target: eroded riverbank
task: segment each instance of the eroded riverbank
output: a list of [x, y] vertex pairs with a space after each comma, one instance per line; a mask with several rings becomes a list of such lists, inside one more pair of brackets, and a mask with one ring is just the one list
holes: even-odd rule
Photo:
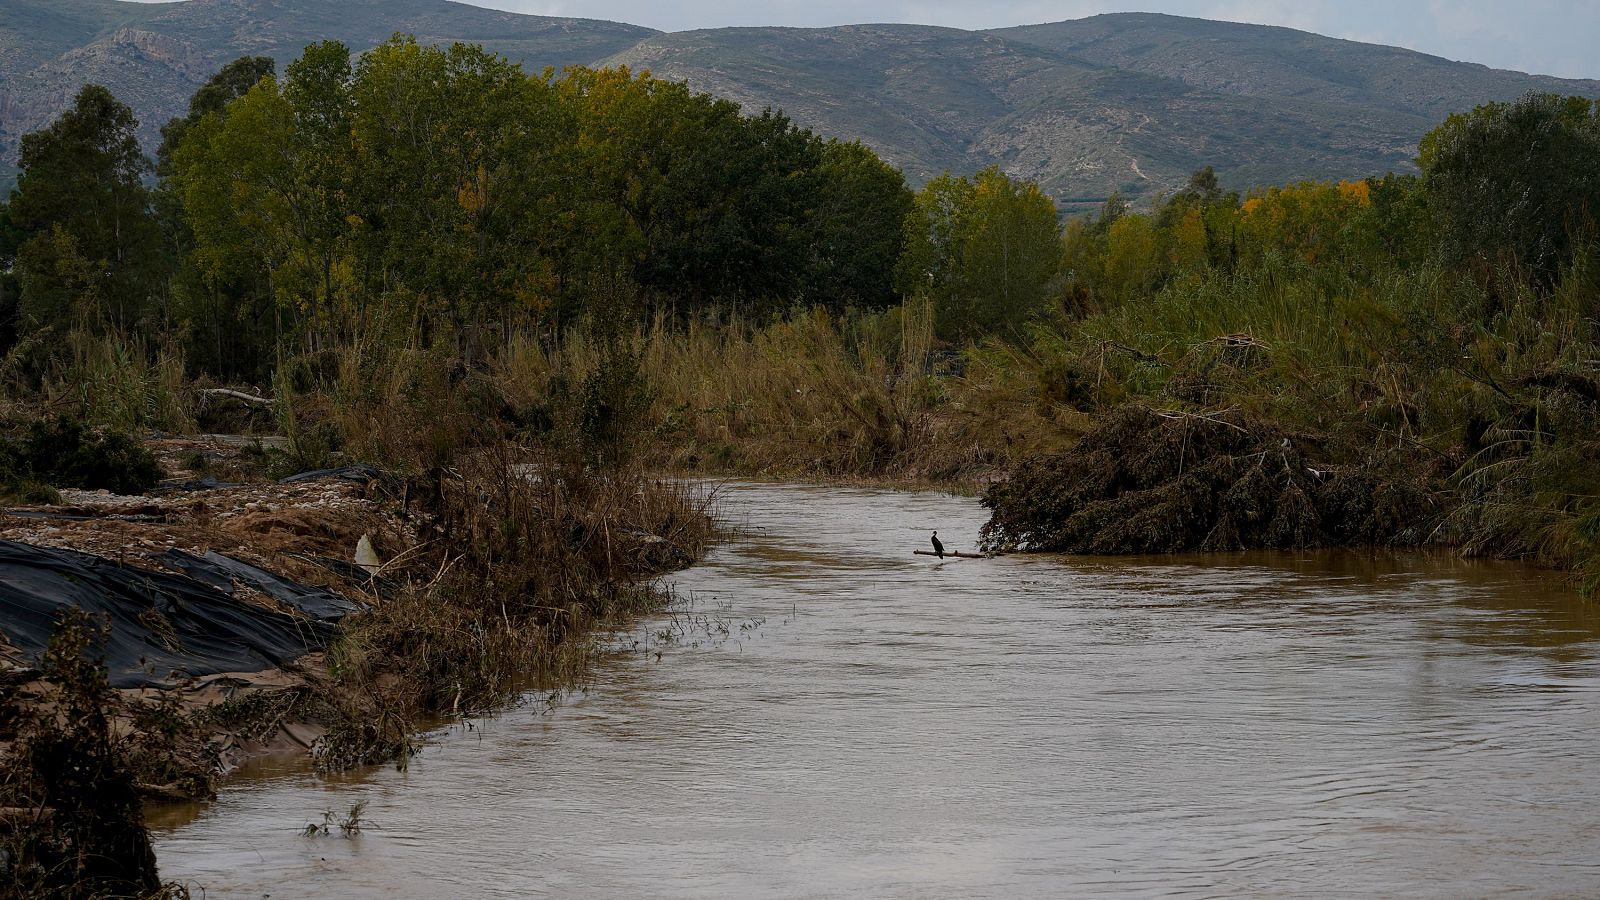
[[[210, 897], [480, 895], [750, 897], [1127, 894], [1585, 895], [1600, 885], [1600, 829], [1591, 813], [1600, 803], [1600, 614], [1553, 579], [1526, 567], [1418, 555], [1274, 554], [1096, 560], [1024, 558], [939, 563], [910, 555], [936, 526], [951, 548], [971, 547], [984, 515], [970, 499], [853, 489], [730, 485], [721, 501], [744, 535], [672, 580], [693, 600], [685, 641], [644, 651], [626, 641], [584, 692], [551, 709], [532, 703], [434, 742], [403, 773], [384, 768], [333, 781], [293, 769], [240, 780], [188, 821], [155, 822], [164, 875], [205, 886]], [[371, 827], [354, 839], [299, 836], [306, 823], [364, 799]]]

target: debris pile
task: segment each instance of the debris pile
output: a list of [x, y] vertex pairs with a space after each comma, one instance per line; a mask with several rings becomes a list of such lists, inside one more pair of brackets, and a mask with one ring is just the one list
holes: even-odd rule
[[983, 547], [990, 551], [1030, 550], [1093, 554], [1124, 554], [1255, 549], [1298, 549], [1324, 546], [1422, 543], [1440, 512], [1426, 489], [1427, 480], [1379, 458], [1359, 467], [1319, 461], [1320, 442], [1315, 436], [1297, 435], [1232, 410], [1202, 414], [1129, 406], [1110, 414], [1072, 450], [1026, 462], [1006, 481], [993, 485], [982, 501], [994, 514], [983, 530]]

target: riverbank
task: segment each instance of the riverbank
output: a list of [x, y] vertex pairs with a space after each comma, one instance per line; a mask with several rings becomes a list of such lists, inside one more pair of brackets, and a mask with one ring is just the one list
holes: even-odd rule
[[[90, 743], [101, 748], [100, 783], [73, 782], [81, 793], [117, 784], [131, 796], [165, 800], [211, 796], [221, 775], [254, 755], [278, 751], [306, 753], [323, 772], [409, 758], [418, 728], [439, 718], [494, 710], [527, 684], [562, 685], [584, 671], [595, 629], [658, 606], [665, 597], [650, 579], [697, 559], [713, 535], [708, 499], [670, 484], [617, 471], [600, 475], [502, 445], [463, 455], [454, 467], [404, 479], [369, 466], [346, 466], [273, 480], [264, 476], [262, 443], [214, 438], [157, 438], [147, 443], [169, 476], [146, 497], [67, 489], [54, 505], [13, 507], [0, 517], [7, 575], [1, 750], [8, 866], [42, 895], [97, 876], [85, 861], [107, 812], [64, 795], [58, 766], [44, 765], [40, 749]], [[67, 647], [49, 633], [67, 606], [92, 613], [70, 621]], [[115, 631], [107, 637], [94, 613], [109, 616]], [[98, 676], [82, 660], [103, 658]]]

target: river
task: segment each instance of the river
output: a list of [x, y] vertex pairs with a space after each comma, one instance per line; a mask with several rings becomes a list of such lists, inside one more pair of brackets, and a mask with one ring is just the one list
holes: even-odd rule
[[[1027, 557], [943, 561], [911, 555], [936, 527], [949, 548], [971, 550], [985, 515], [975, 501], [936, 494], [736, 483], [722, 489], [722, 510], [742, 531], [699, 566], [674, 576], [683, 608], [622, 636], [586, 691], [441, 732], [403, 773], [387, 767], [339, 779], [317, 779], [300, 764], [267, 764], [229, 782], [216, 802], [154, 821], [163, 876], [205, 887], [207, 898], [664, 897], [705, 898], [1180, 896], [1592, 896], [1600, 894], [1600, 611], [1536, 570], [1436, 556], [1338, 553], [1099, 559]], [[306, 824], [362, 800], [371, 824], [355, 837], [301, 835]]]

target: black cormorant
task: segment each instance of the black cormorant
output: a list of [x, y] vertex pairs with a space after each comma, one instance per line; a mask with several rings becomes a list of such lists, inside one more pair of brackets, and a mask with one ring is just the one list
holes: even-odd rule
[[936, 556], [942, 560], [944, 557], [944, 547], [942, 543], [938, 538], [936, 529], [933, 533], [931, 541]]

